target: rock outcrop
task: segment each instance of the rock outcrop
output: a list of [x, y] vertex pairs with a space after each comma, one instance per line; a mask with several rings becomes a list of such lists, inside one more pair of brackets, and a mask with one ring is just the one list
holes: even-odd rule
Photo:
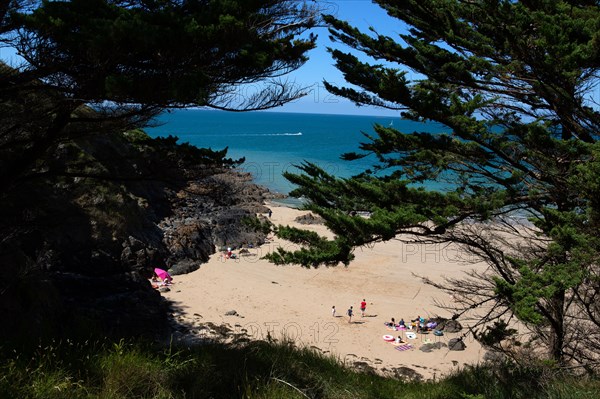
[[448, 346], [449, 350], [454, 351], [462, 351], [466, 349], [466, 346], [464, 342], [461, 338], [453, 338], [448, 341]]
[[256, 217], [256, 214], [265, 213], [269, 210], [262, 204], [267, 190], [252, 183], [250, 175], [230, 171], [214, 175], [204, 182], [194, 182], [177, 196], [177, 204], [172, 215], [163, 218], [157, 225], [163, 233], [163, 242], [167, 251], [164, 263], [175, 275], [190, 272], [197, 269], [217, 249], [224, 247], [240, 247], [246, 244], [258, 245], [264, 242], [265, 234], [254, 230], [245, 223], [245, 219]]
[[304, 215], [296, 217], [294, 220], [300, 224], [309, 225], [318, 224], [322, 224], [324, 223], [324, 219], [320, 216], [312, 214], [313, 213], [309, 213]]
[[25, 181], [0, 197], [1, 238], [0, 243], [0, 260], [7, 277], [0, 281], [0, 309], [5, 319], [0, 337], [13, 340], [95, 333], [102, 335], [159, 337], [169, 333], [168, 310], [159, 293], [152, 289], [147, 279], [154, 267], [170, 268], [174, 274], [192, 272], [221, 246], [240, 246], [247, 243], [258, 244], [264, 240], [264, 233], [253, 231], [243, 220], [269, 211], [263, 204], [267, 190], [252, 183], [250, 175], [237, 172], [231, 167], [234, 163], [222, 154], [177, 144], [175, 138], [151, 139], [139, 131], [132, 136], [117, 134], [101, 134], [87, 135], [59, 145], [45, 162], [58, 170], [70, 170], [68, 175], [41, 174], [38, 178]]

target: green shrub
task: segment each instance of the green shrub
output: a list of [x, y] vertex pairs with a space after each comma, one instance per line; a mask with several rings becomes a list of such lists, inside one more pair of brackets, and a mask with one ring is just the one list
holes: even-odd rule
[[581, 399], [600, 397], [600, 382], [594, 378], [578, 378], [558, 373], [556, 367], [547, 368], [544, 364], [521, 366], [509, 363], [467, 367], [439, 381], [405, 382], [367, 372], [358, 372], [344, 365], [337, 359], [308, 348], [298, 349], [288, 342], [280, 343], [254, 342], [238, 347], [216, 344], [205, 345], [191, 348], [172, 346], [167, 347], [147, 342], [75, 341], [68, 340], [38, 345], [34, 348], [18, 351], [0, 348], [0, 398], [54, 398], [93, 399], [156, 398], [160, 399], [197, 398], [340, 398], [377, 399], [391, 398], [430, 399], [516, 399], [520, 398]]
[[151, 138], [146, 132], [141, 129], [132, 129], [134, 130], [130, 130], [123, 133], [124, 137], [130, 142], [135, 144], [139, 144], [148, 142]]

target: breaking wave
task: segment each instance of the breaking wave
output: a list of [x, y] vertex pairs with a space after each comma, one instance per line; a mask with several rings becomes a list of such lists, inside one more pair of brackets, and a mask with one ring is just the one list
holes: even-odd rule
[[[304, 134], [301, 132], [284, 132], [282, 133], [249, 133], [217, 134], [204, 134], [201, 136], [208, 137], [256, 137], [279, 136], [301, 136]], [[180, 137], [189, 136], [184, 134], [179, 136]]]

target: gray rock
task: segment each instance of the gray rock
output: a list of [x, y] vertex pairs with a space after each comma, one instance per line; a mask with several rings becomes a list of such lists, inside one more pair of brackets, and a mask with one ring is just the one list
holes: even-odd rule
[[423, 345], [418, 349], [420, 350], [427, 353], [431, 352], [434, 350], [438, 350], [444, 347], [448, 347], [445, 343], [439, 342], [435, 342], [437, 343], [428, 343]]
[[423, 381], [423, 376], [415, 370], [408, 367], [404, 367], [393, 368], [392, 370], [394, 377], [400, 380], [412, 382]]
[[295, 221], [301, 224], [307, 225], [316, 224], [324, 224], [324, 219], [320, 216], [309, 213], [308, 214], [296, 217]]
[[444, 320], [438, 324], [437, 329], [446, 333], [455, 333], [461, 331], [463, 327], [462, 326], [458, 321], [454, 320]]
[[187, 259], [178, 262], [170, 267], [168, 271], [172, 276], [186, 274], [194, 271], [199, 269], [200, 265], [198, 261], [194, 261]]
[[483, 359], [488, 362], [497, 363], [495, 362], [500, 362], [506, 359], [506, 355], [500, 352], [494, 351], [487, 351], [484, 355]]
[[353, 368], [358, 371], [365, 374], [375, 375], [376, 373], [376, 369], [368, 363], [364, 361], [357, 361], [353, 362]]
[[449, 340], [448, 345], [449, 350], [454, 351], [462, 351], [466, 349], [466, 346], [462, 339], [458, 338], [453, 338]]

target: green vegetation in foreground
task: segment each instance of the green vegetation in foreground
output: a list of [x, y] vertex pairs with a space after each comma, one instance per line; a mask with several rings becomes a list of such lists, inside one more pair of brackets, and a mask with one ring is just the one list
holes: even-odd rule
[[163, 347], [146, 343], [78, 342], [65, 341], [40, 346], [29, 352], [20, 352], [3, 349], [0, 358], [0, 398], [9, 398], [252, 398], [470, 398], [600, 398], [600, 382], [595, 380], [559, 377], [540, 366], [527, 368], [505, 365], [494, 367], [483, 366], [466, 369], [442, 381], [430, 382], [408, 382], [350, 370], [335, 359], [308, 349], [296, 349], [290, 344], [278, 344], [255, 342], [239, 348], [217, 344], [191, 348]]

